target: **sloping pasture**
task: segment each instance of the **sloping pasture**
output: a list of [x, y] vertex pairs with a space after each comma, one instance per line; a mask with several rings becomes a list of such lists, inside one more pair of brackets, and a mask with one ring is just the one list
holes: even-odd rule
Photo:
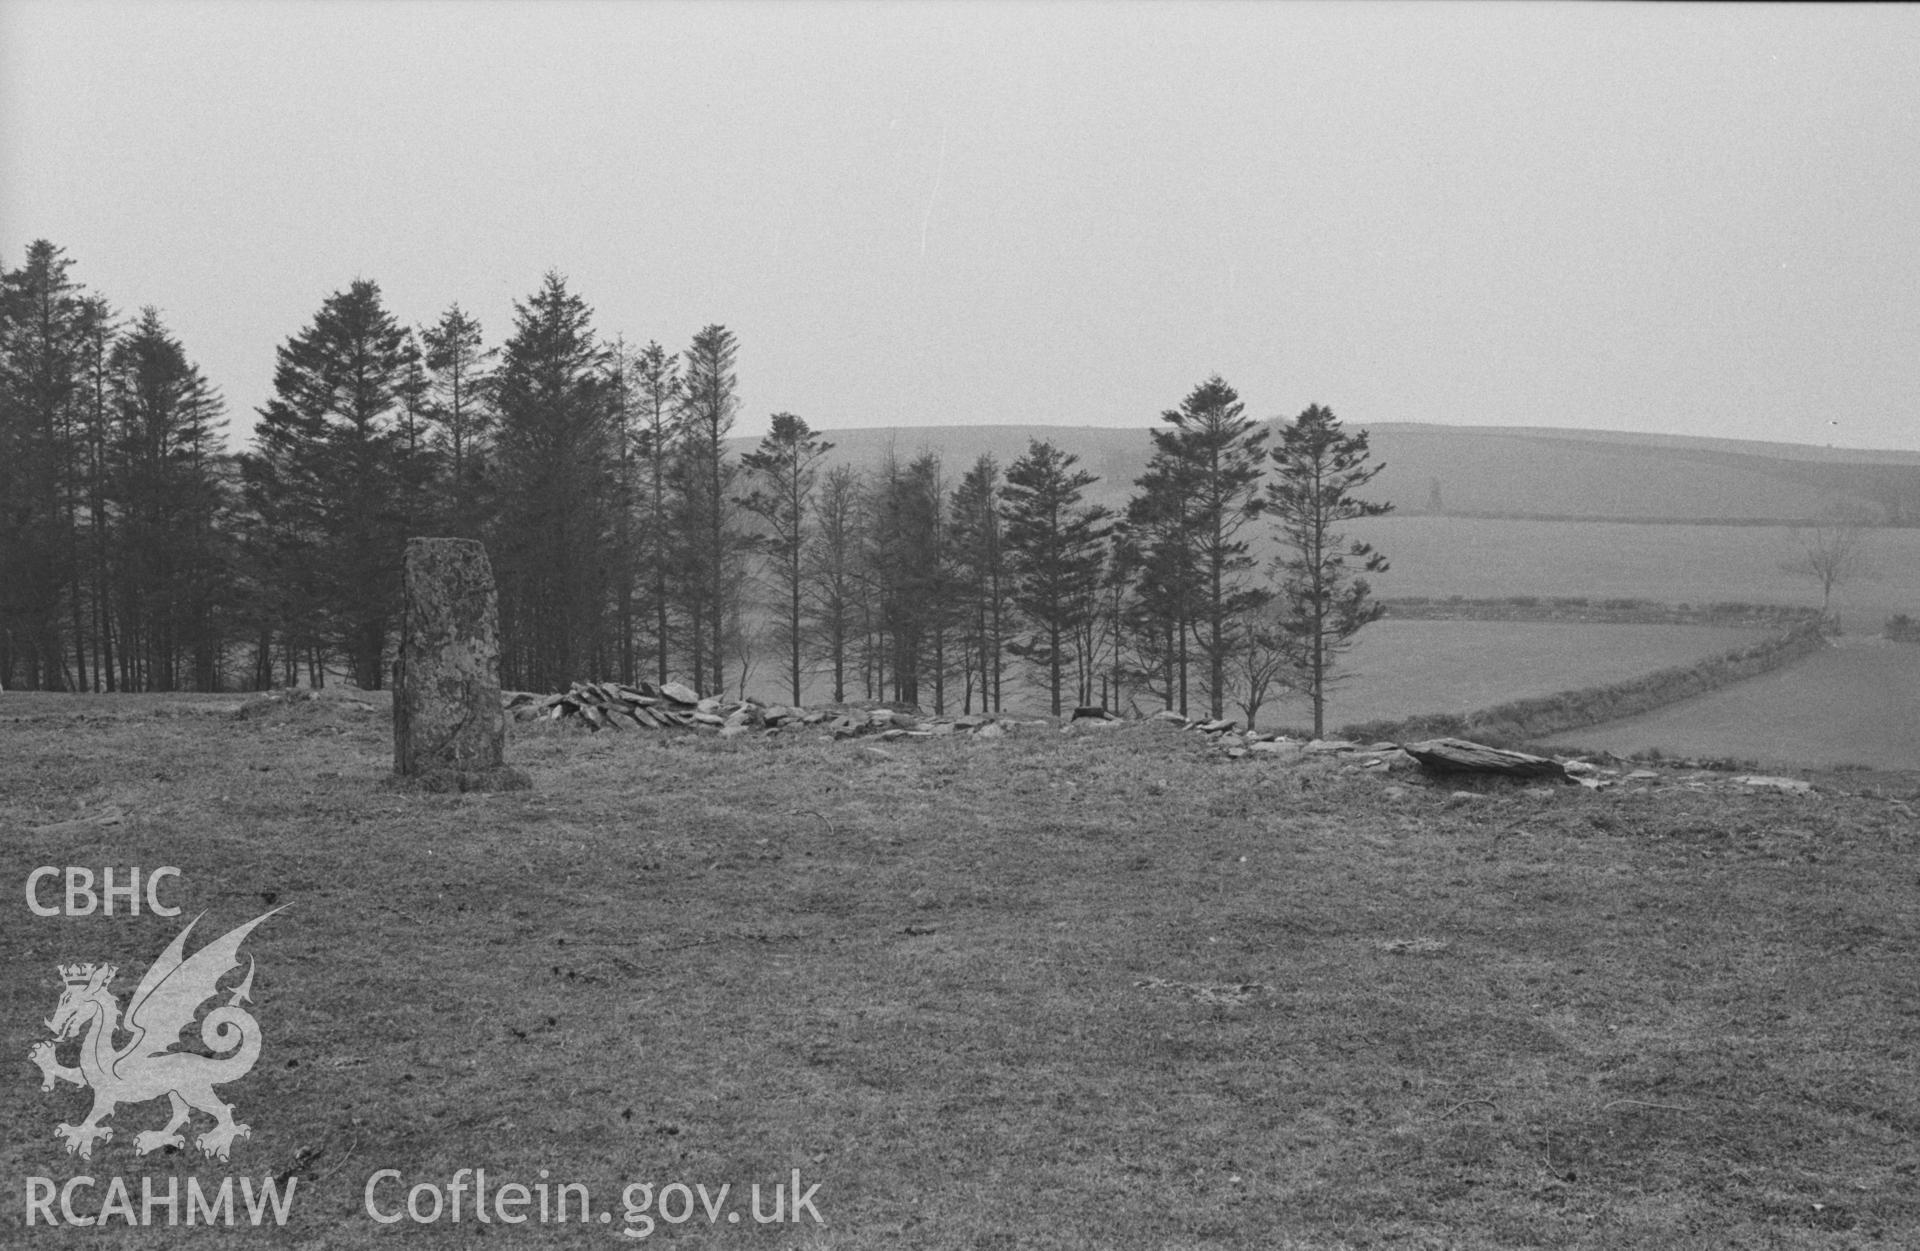
[[1774, 672], [1644, 715], [1558, 736], [1548, 744], [1576, 744], [1630, 755], [1656, 750], [1670, 755], [1751, 760], [1782, 767], [1858, 766], [1884, 770], [1920, 770], [1920, 646], [1863, 639], [1856, 644], [1831, 648]]
[[[1779, 565], [1796, 551], [1792, 528], [1773, 526], [1673, 525], [1389, 516], [1348, 525], [1350, 535], [1370, 541], [1390, 558], [1392, 569], [1372, 580], [1381, 596], [1568, 596], [1645, 598], [1668, 603], [1756, 602], [1819, 607], [1818, 586], [1782, 571]], [[1841, 586], [1834, 603], [1848, 629], [1873, 633], [1896, 611], [1920, 616], [1920, 529], [1870, 530], [1865, 546], [1872, 573]]]
[[[1336, 681], [1328, 706], [1329, 727], [1433, 713], [1466, 713], [1503, 703], [1610, 684], [1733, 649], [1765, 636], [1761, 632], [1685, 625], [1585, 624], [1493, 621], [1399, 620], [1388, 618], [1365, 628], [1341, 664], [1352, 676]], [[1302, 701], [1292, 698], [1262, 712], [1265, 725], [1293, 724], [1310, 715]]]
[[[1617, 682], [1671, 666], [1687, 664], [1765, 637], [1761, 631], [1691, 625], [1387, 619], [1367, 626], [1343, 658], [1328, 706], [1328, 727], [1431, 713], [1464, 713], [1502, 703]], [[1008, 709], [1036, 716], [1046, 711], [1045, 689], [1028, 666], [1010, 662], [1005, 695]], [[1261, 728], [1310, 726], [1310, 707], [1303, 698], [1274, 691], [1256, 716]], [[762, 668], [750, 683], [751, 690], [781, 696], [787, 688], [771, 670]], [[830, 684], [815, 675], [804, 688], [810, 703], [828, 702]], [[1156, 711], [1161, 704], [1143, 690], [1128, 693], [1141, 713]], [[962, 691], [957, 682], [948, 685], [948, 711], [959, 711]], [[931, 682], [922, 678], [922, 704], [931, 712], [933, 705]], [[1204, 711], [1204, 698], [1196, 684], [1191, 693], [1190, 711]]]

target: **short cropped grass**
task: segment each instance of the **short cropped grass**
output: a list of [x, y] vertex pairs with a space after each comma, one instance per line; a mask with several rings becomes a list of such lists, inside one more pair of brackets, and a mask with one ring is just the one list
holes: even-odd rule
[[[248, 942], [266, 1048], [255, 1071], [225, 1091], [254, 1129], [226, 1167], [132, 1153], [132, 1132], [162, 1119], [157, 1103], [122, 1109], [90, 1175], [297, 1175], [294, 1215], [274, 1246], [616, 1246], [623, 1183], [772, 1184], [800, 1171], [826, 1224], [660, 1224], [653, 1238], [673, 1245], [829, 1248], [1894, 1247], [1920, 1235], [1916, 824], [1905, 800], [1695, 789], [1452, 790], [1320, 764], [1226, 759], [1187, 734], [1145, 726], [1078, 734], [1024, 726], [1007, 739], [832, 743], [801, 734], [743, 740], [518, 726], [512, 748], [534, 791], [462, 798], [388, 790], [385, 717], [322, 700], [252, 722], [193, 712], [217, 701], [0, 695], [0, 884], [7, 884], [0, 1020], [23, 1055], [58, 995], [55, 962], [116, 960], [127, 986], [178, 929], [179, 920], [31, 917], [19, 889], [34, 865], [179, 865], [176, 896], [208, 935], [286, 903]], [[609, 1225], [374, 1224], [362, 1210], [367, 1177], [380, 1167], [441, 1186], [462, 1166], [510, 1181], [585, 1181]], [[81, 1173], [51, 1133], [86, 1110], [72, 1086], [45, 1095], [23, 1057], [0, 1089], [0, 1244], [87, 1245], [88, 1231], [24, 1229], [23, 1179]], [[260, 1246], [260, 1234], [115, 1228], [100, 1246]], [[113, 809], [120, 822], [42, 834], [35, 828]]]
[[1785, 764], [1850, 765], [1881, 770], [1920, 770], [1920, 646], [1848, 635], [1833, 646], [1780, 669], [1645, 715], [1570, 732], [1551, 741], [1580, 743], [1626, 755], [1657, 749], [1669, 755], [1739, 757], [1777, 766]]
[[[1390, 619], [1365, 627], [1340, 665], [1347, 675], [1338, 677], [1327, 702], [1330, 727], [1437, 713], [1463, 714], [1512, 702], [1614, 684], [1669, 667], [1685, 666], [1771, 637], [1763, 631], [1689, 625]], [[1261, 724], [1289, 724], [1310, 719], [1303, 700], [1283, 699], [1262, 711]]]

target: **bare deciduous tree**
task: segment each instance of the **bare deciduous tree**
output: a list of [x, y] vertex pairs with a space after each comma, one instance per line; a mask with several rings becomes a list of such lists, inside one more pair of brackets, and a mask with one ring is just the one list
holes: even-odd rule
[[1291, 693], [1300, 687], [1300, 676], [1303, 670], [1298, 639], [1274, 602], [1270, 600], [1244, 608], [1232, 636], [1238, 642], [1227, 669], [1230, 694], [1237, 699], [1246, 714], [1248, 731], [1256, 729], [1258, 714], [1278, 686], [1280, 693]]
[[1795, 527], [1791, 532], [1792, 556], [1780, 563], [1782, 571], [1794, 576], [1813, 580], [1822, 589], [1822, 616], [1838, 624], [1831, 607], [1834, 591], [1848, 581], [1872, 574], [1866, 546], [1868, 518], [1862, 509], [1836, 503], [1829, 507], [1812, 527]]

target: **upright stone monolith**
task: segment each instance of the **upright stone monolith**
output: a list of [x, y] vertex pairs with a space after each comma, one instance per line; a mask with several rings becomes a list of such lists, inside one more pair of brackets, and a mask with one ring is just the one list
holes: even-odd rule
[[498, 678], [498, 614], [494, 579], [484, 547], [479, 541], [453, 538], [410, 538], [404, 556], [404, 606], [394, 694], [395, 774], [436, 791], [511, 790], [530, 785], [526, 775], [504, 765], [506, 725]]

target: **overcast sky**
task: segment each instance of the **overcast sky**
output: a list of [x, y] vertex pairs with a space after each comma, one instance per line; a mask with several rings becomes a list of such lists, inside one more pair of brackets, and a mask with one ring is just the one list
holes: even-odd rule
[[129, 311], [155, 304], [245, 424], [270, 391], [275, 349], [355, 277], [377, 280], [396, 314], [418, 324], [459, 300], [498, 342], [550, 267], [593, 306], [600, 333], [679, 349], [709, 321], [738, 332], [744, 435], [784, 409], [820, 428], [965, 423], [1148, 425], [1209, 373], [1222, 373], [1260, 417], [1325, 403], [1350, 424], [1395, 420], [1625, 429], [1869, 447], [1920, 448], [1920, 8], [1474, 4], [823, 4], [0, 2], [0, 244], [11, 267], [40, 236], [66, 247], [80, 280]]

